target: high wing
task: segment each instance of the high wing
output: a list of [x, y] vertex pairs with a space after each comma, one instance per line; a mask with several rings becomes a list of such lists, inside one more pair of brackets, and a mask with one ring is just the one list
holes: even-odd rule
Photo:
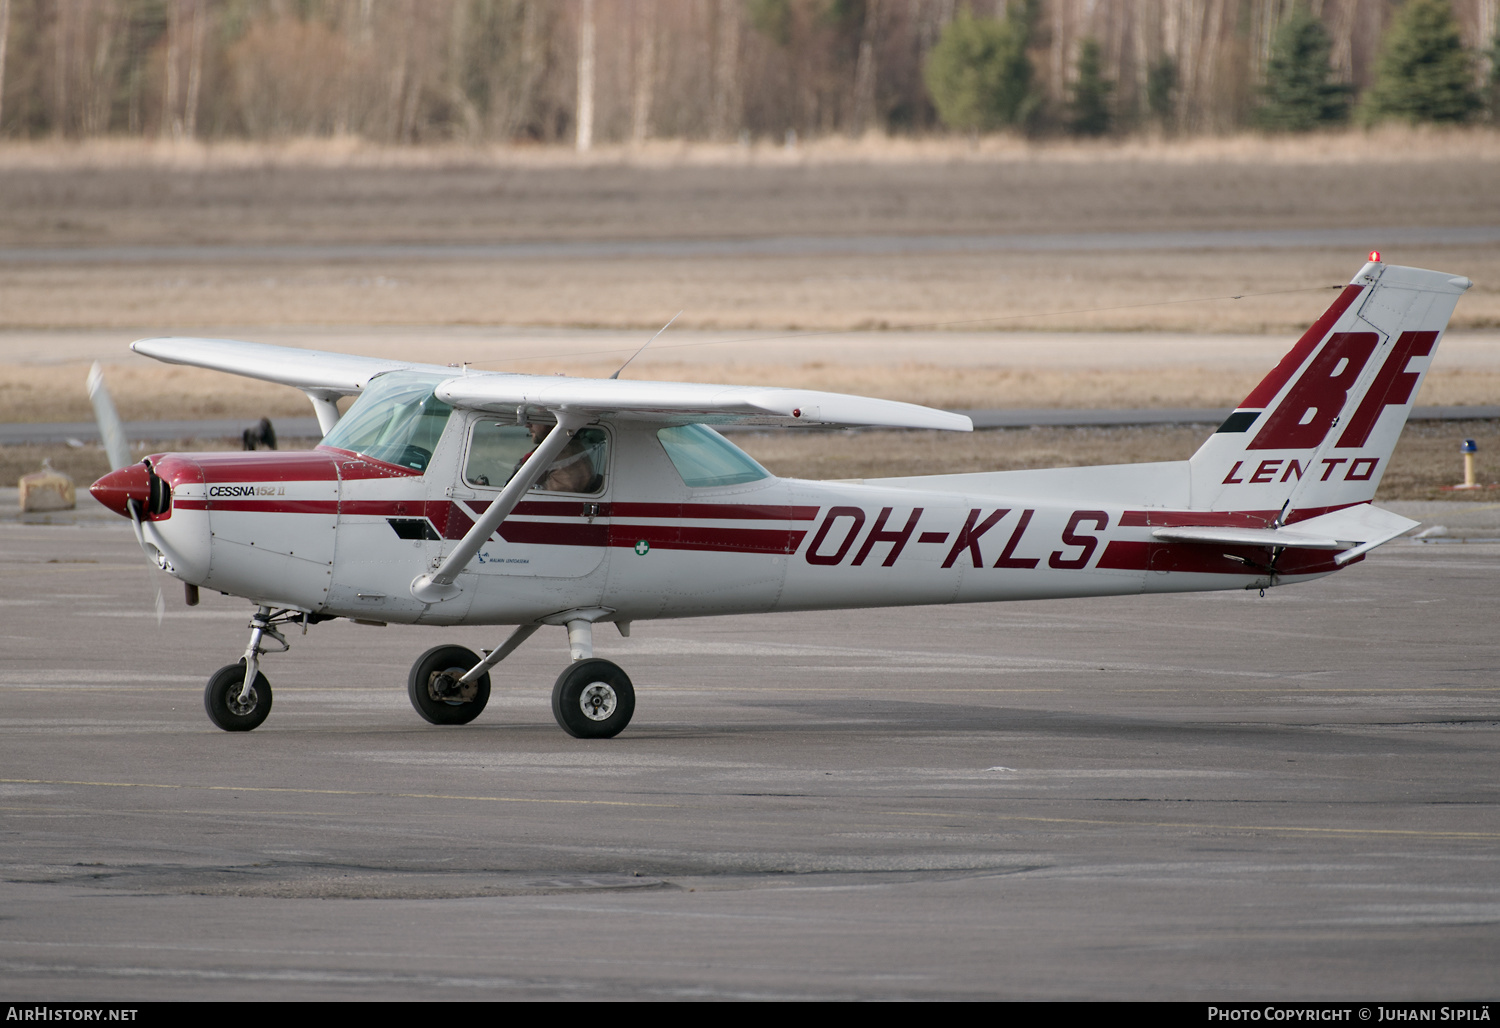
[[408, 370], [451, 375], [452, 367], [384, 359], [224, 339], [169, 337], [144, 339], [131, 343], [132, 351], [168, 363], [200, 367], [286, 385], [302, 390], [313, 404], [322, 430], [326, 434], [339, 419], [334, 400], [361, 392], [371, 379], [386, 372]]
[[914, 428], [972, 431], [972, 421], [964, 416], [907, 403], [820, 391], [742, 386], [525, 375], [471, 371], [455, 374], [453, 367], [390, 360], [223, 339], [161, 338], [133, 342], [133, 351], [165, 362], [203, 367], [300, 388], [313, 403], [325, 434], [338, 419], [332, 400], [362, 391], [370, 380], [383, 373], [405, 370], [452, 376], [438, 386], [435, 396], [452, 406], [509, 415], [569, 411], [595, 419], [643, 420], [667, 424], [836, 425]]
[[598, 418], [647, 421], [670, 424], [837, 425], [891, 427], [973, 431], [969, 417], [907, 403], [843, 394], [796, 389], [667, 382], [492, 374], [451, 379], [439, 385], [434, 395], [453, 406], [514, 415], [518, 407], [530, 410], [568, 410]]
[[454, 373], [450, 366], [400, 361], [225, 339], [170, 337], [139, 340], [131, 344], [132, 351], [168, 363], [195, 366], [286, 385], [332, 398], [360, 393], [371, 378], [390, 371], [409, 370], [448, 374]]

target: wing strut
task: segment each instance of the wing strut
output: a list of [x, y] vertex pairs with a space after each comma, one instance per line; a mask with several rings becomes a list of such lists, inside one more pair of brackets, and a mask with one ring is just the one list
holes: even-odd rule
[[303, 389], [305, 394], [314, 408], [319, 423], [320, 429], [325, 437], [330, 433], [339, 420], [340, 416], [336, 404], [337, 395], [332, 396], [310, 389]]
[[522, 465], [496, 499], [434, 572], [416, 577], [411, 584], [411, 594], [422, 603], [434, 603], [457, 597], [463, 591], [453, 583], [484, 544], [540, 477], [552, 460], [567, 444], [579, 429], [592, 420], [586, 415], [561, 409], [553, 411], [557, 419], [557, 426]]

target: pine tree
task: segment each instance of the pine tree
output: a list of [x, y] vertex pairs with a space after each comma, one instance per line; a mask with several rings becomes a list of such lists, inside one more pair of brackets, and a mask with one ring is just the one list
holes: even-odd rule
[[1349, 112], [1349, 87], [1332, 81], [1331, 41], [1321, 21], [1300, 3], [1290, 17], [1278, 28], [1266, 69], [1266, 83], [1262, 91], [1263, 104], [1255, 113], [1256, 122], [1263, 128], [1274, 131], [1308, 131], [1323, 125], [1346, 122]]
[[1096, 39], [1088, 38], [1082, 41], [1077, 63], [1077, 81], [1073, 88], [1071, 130], [1077, 135], [1098, 136], [1106, 134], [1111, 129], [1111, 115], [1109, 100], [1115, 84], [1103, 78], [1101, 46]]
[[1146, 90], [1147, 106], [1151, 117], [1164, 126], [1168, 126], [1174, 105], [1174, 96], [1177, 85], [1177, 69], [1175, 61], [1169, 56], [1164, 56], [1152, 64], [1147, 69]]
[[1367, 123], [1393, 118], [1411, 121], [1464, 122], [1482, 106], [1475, 90], [1472, 55], [1463, 48], [1459, 31], [1449, 0], [1407, 0], [1387, 33], [1377, 65], [1377, 81], [1366, 96], [1361, 118]]
[[1490, 121], [1494, 123], [1500, 123], [1500, 33], [1497, 33], [1486, 54], [1489, 66], [1484, 99]]
[[974, 17], [964, 9], [947, 26], [929, 54], [923, 76], [941, 121], [950, 128], [972, 132], [1024, 123], [1036, 104], [1031, 87], [1032, 68], [1026, 53], [1027, 35], [1024, 15], [999, 20]]

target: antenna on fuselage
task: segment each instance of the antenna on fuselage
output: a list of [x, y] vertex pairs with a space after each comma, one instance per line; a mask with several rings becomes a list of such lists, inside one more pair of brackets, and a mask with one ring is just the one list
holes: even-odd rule
[[613, 380], [618, 379], [620, 373], [670, 326], [684, 311], [680, 310], [667, 323], [644, 344], [618, 369], [609, 378]]

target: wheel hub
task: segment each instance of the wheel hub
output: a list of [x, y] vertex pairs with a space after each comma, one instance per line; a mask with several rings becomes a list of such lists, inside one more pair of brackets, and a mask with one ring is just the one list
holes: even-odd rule
[[459, 680], [467, 669], [454, 667], [444, 671], [435, 672], [430, 676], [428, 686], [428, 695], [435, 701], [451, 703], [465, 703], [474, 701], [478, 691], [478, 681], [464, 683]]
[[258, 697], [253, 685], [248, 693], [242, 698], [239, 689], [231, 688], [226, 698], [228, 710], [233, 714], [240, 717], [247, 716], [255, 711], [258, 701]]
[[617, 697], [614, 689], [606, 682], [593, 682], [584, 688], [580, 696], [580, 705], [584, 715], [592, 721], [603, 721], [608, 719], [617, 708]]

